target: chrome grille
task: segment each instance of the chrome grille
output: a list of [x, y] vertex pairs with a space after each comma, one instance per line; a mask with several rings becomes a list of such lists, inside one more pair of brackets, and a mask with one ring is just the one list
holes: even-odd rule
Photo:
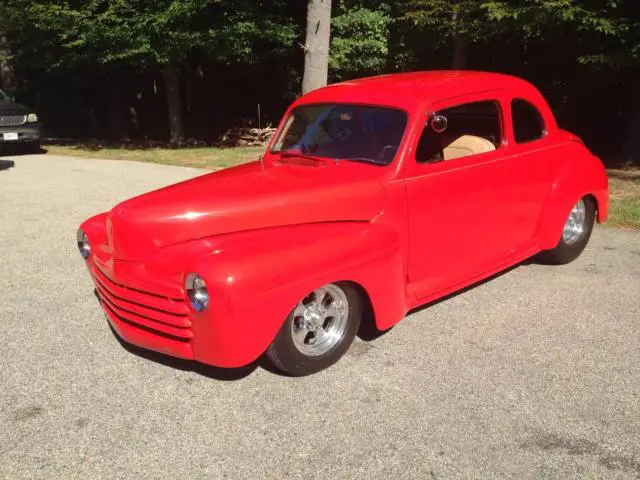
[[0, 118], [0, 126], [17, 126], [25, 124], [27, 119], [27, 115], [2, 115]]

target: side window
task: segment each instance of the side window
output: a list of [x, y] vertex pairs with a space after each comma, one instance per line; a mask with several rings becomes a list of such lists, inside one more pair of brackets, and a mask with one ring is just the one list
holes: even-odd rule
[[542, 116], [536, 107], [526, 100], [516, 98], [512, 100], [511, 107], [512, 112], [514, 136], [516, 143], [524, 143], [540, 139], [544, 137], [546, 133], [545, 125]]
[[433, 113], [425, 126], [416, 150], [416, 162], [424, 163], [448, 160], [490, 152], [499, 148], [502, 142], [501, 114], [499, 104], [494, 101], [482, 101], [455, 106]]

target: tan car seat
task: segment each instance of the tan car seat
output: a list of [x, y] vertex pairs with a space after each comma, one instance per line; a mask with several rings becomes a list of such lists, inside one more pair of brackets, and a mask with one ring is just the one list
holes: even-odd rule
[[474, 155], [488, 152], [496, 150], [494, 144], [489, 140], [481, 137], [469, 135], [464, 135], [453, 141], [453, 142], [443, 149], [444, 160], [449, 160], [466, 156]]

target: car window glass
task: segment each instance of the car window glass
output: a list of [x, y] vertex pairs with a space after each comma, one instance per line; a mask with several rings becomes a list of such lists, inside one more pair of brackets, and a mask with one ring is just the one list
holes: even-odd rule
[[416, 162], [421, 163], [448, 160], [490, 152], [500, 147], [502, 140], [501, 117], [499, 103], [492, 101], [483, 101], [464, 104], [435, 112], [431, 115], [431, 119], [436, 116], [446, 118], [446, 128], [442, 131], [436, 131], [429, 122], [424, 128], [416, 150]]
[[400, 145], [407, 123], [407, 114], [403, 111], [385, 107], [343, 104], [323, 104], [298, 106], [286, 121], [271, 151], [273, 153], [285, 152], [300, 153], [338, 160], [349, 160], [386, 165], [392, 162]]
[[529, 102], [525, 100], [516, 98], [512, 101], [511, 105], [514, 135], [516, 143], [524, 143], [540, 139], [544, 136], [546, 132], [543, 118], [538, 109]]

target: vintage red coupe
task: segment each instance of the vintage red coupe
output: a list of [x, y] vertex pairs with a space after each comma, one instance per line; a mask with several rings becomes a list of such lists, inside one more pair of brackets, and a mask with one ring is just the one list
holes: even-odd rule
[[385, 331], [401, 320], [410, 309], [442, 297], [537, 254], [547, 263], [564, 264], [576, 259], [588, 242], [595, 220], [606, 221], [608, 207], [608, 180], [602, 164], [576, 136], [559, 128], [543, 96], [528, 82], [508, 76], [490, 73], [447, 71], [387, 75], [335, 84], [304, 95], [289, 108], [261, 160], [208, 174], [131, 199], [82, 223], [77, 243], [96, 285], [98, 296], [112, 327], [127, 342], [170, 355], [222, 367], [238, 367], [252, 362], [263, 354], [278, 368], [292, 375], [307, 375], [331, 365], [347, 351], [363, 321]]

